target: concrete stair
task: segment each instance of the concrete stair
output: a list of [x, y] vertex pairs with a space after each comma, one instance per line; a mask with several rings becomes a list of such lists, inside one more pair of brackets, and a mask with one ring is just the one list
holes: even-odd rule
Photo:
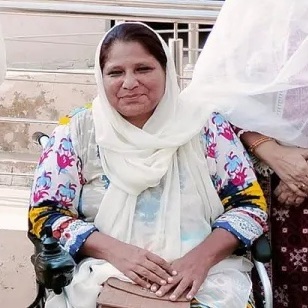
[[33, 173], [37, 164], [39, 157], [39, 151], [37, 154], [25, 153], [20, 153], [0, 152], [0, 185], [15, 186], [24, 186], [28, 187], [32, 185]]

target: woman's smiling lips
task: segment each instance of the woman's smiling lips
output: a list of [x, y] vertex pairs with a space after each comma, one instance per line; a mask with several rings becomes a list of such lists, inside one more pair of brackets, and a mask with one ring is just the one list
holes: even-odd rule
[[128, 100], [135, 100], [141, 97], [143, 94], [133, 94], [129, 95], [126, 95], [121, 97], [121, 99]]

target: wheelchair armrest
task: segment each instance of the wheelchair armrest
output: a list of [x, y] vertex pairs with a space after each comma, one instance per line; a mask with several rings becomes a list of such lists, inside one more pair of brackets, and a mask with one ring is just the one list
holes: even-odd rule
[[264, 234], [256, 240], [252, 246], [251, 251], [252, 251], [252, 255], [255, 260], [262, 263], [268, 263], [271, 259], [272, 256], [271, 249], [269, 242], [265, 235]]

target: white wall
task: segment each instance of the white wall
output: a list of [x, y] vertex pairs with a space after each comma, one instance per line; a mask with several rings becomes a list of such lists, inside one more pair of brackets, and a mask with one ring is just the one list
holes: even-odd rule
[[109, 21], [106, 21], [102, 18], [82, 17], [73, 17], [68, 15], [60, 16], [14, 14], [1, 12], [0, 15], [0, 22], [2, 25], [7, 51], [8, 68], [52, 69], [63, 68], [67, 69], [78, 68], [82, 69], [92, 67], [96, 48], [99, 41], [103, 34], [109, 26]]

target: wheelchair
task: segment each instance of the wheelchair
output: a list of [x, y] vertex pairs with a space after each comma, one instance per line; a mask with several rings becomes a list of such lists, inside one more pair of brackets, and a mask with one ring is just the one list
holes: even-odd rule
[[[60, 245], [59, 241], [52, 236], [52, 231], [51, 226], [46, 226], [44, 230], [44, 235], [42, 241], [29, 233], [28, 234], [29, 239], [34, 245], [34, 253], [31, 257], [31, 261], [35, 268], [37, 289], [37, 295], [33, 303], [27, 308], [44, 308], [47, 297], [50, 291], [60, 294], [64, 291], [64, 287], [70, 284], [73, 278], [75, 263], [71, 256]], [[273, 296], [271, 284], [264, 264], [269, 262], [271, 259], [271, 249], [268, 240], [265, 235], [263, 235], [255, 241], [252, 247], [251, 252], [252, 259], [256, 269], [264, 291], [264, 295], [255, 299], [257, 308], [273, 308]], [[45, 147], [48, 141], [49, 137], [45, 134], [41, 132], [35, 132], [32, 137], [35, 143], [39, 144], [43, 148]]]

